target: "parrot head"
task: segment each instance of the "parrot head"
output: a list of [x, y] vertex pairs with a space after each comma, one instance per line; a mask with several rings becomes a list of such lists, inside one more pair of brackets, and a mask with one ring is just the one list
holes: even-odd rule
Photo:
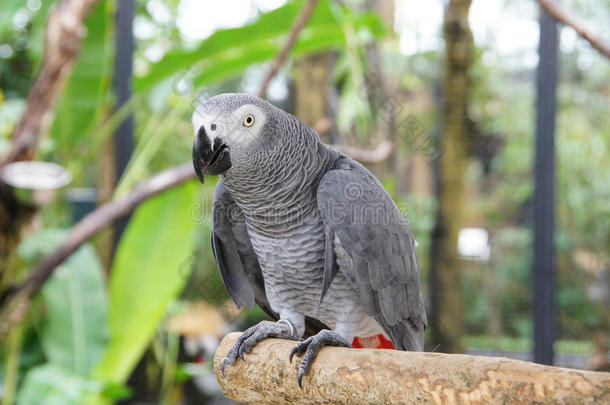
[[194, 129], [194, 140], [192, 152], [193, 163], [196, 174], [203, 184], [204, 175], [217, 175], [225, 173], [230, 169], [250, 169], [262, 160], [260, 156], [268, 156], [270, 151], [273, 147], [277, 133], [277, 117], [283, 112], [260, 98], [246, 94], [233, 93], [223, 94], [212, 97], [200, 105], [193, 114], [192, 121]]

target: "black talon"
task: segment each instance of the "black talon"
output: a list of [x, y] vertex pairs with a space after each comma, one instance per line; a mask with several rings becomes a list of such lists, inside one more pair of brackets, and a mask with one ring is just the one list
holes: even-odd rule
[[301, 355], [305, 352], [309, 343], [309, 339], [306, 340], [296, 345], [291, 351], [289, 357], [289, 361], [292, 363], [293, 356], [296, 354], [300, 356]]
[[221, 372], [224, 378], [226, 376], [225, 373], [225, 369], [226, 365], [231, 361], [226, 357], [224, 358], [221, 364]]
[[295, 353], [297, 352], [296, 348], [297, 347], [293, 348], [289, 354], [289, 362], [292, 363], [292, 360]]
[[316, 335], [309, 338], [295, 346], [290, 353], [290, 362], [295, 354], [301, 354], [305, 353], [305, 355], [301, 362], [297, 376], [297, 381], [300, 388], [302, 389], [302, 377], [307, 374], [320, 349], [325, 346], [351, 347], [351, 345], [342, 337], [336, 332], [327, 330], [322, 330]]
[[233, 365], [238, 357], [245, 361], [245, 354], [250, 353], [253, 347], [265, 338], [272, 337], [278, 337], [290, 339], [297, 339], [297, 336], [291, 336], [293, 329], [287, 331], [284, 323], [278, 323], [266, 321], [263, 321], [258, 324], [246, 330], [236, 341], [222, 361], [221, 368], [222, 375], [225, 376], [225, 371], [226, 365]]

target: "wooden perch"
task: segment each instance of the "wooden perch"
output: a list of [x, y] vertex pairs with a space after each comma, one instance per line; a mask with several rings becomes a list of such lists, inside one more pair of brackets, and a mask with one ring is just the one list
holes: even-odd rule
[[297, 374], [300, 358], [295, 358], [290, 364], [287, 357], [296, 342], [277, 339], [267, 339], [257, 345], [244, 361], [239, 358], [233, 366], [227, 366], [225, 378], [220, 371], [220, 364], [240, 333], [233, 333], [225, 336], [216, 352], [214, 363], [215, 374], [224, 394], [230, 399], [247, 404], [275, 404], [286, 403], [315, 404], [322, 403], [345, 404], [523, 404], [543, 403], [564, 404], [610, 404], [610, 373], [584, 371], [545, 366], [527, 362], [502, 358], [450, 354], [405, 352], [380, 349], [352, 349], [329, 347], [322, 349], [312, 366], [310, 373], [304, 378], [302, 391], [297, 384]]

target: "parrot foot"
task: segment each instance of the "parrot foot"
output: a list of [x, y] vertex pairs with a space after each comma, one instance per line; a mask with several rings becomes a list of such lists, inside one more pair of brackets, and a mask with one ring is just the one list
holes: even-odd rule
[[351, 347], [351, 345], [340, 335], [337, 332], [328, 330], [321, 330], [318, 334], [312, 336], [295, 346], [290, 353], [290, 363], [295, 354], [300, 355], [305, 353], [305, 355], [301, 362], [297, 377], [297, 381], [300, 388], [302, 388], [302, 377], [307, 374], [317, 354], [323, 346]]
[[263, 321], [254, 326], [247, 329], [236, 341], [222, 362], [221, 369], [223, 376], [225, 375], [225, 367], [228, 365], [233, 365], [238, 357], [245, 361], [244, 355], [251, 352], [254, 346], [266, 338], [273, 337], [294, 340], [298, 340], [294, 326], [288, 320], [281, 320], [277, 322]]

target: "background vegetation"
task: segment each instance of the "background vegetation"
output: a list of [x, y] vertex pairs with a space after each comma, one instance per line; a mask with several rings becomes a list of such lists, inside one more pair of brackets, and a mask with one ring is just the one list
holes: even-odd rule
[[[438, 208], [435, 167], [443, 153], [443, 67], [446, 59], [441, 27], [443, 7], [437, 7], [439, 23], [430, 35], [409, 13], [417, 14], [415, 1], [340, 1], [320, 0], [267, 93], [267, 98], [317, 129], [326, 142], [373, 152], [385, 141], [394, 143], [393, 152], [367, 163], [392, 194], [410, 222], [416, 238], [426, 297], [439, 289], [461, 290], [462, 333], [450, 348], [428, 336], [427, 350], [449, 351], [453, 348], [530, 351], [532, 334], [532, 291], [531, 287], [534, 106], [534, 63], [527, 48], [504, 52], [506, 39], [489, 28], [486, 37], [474, 35], [469, 92], [460, 228], [483, 228], [489, 235], [489, 259], [459, 259], [460, 286], [430, 282], [431, 236]], [[241, 328], [264, 317], [259, 309], [240, 313], [230, 306], [208, 245], [213, 179], [203, 187], [192, 180], [149, 199], [136, 210], [115, 249], [112, 232], [103, 231], [64, 262], [35, 297], [25, 318], [3, 339], [0, 360], [0, 393], [2, 404], [103, 403], [129, 398], [147, 403], [201, 403], [217, 395], [209, 378], [215, 340], [232, 328]], [[249, 13], [238, 25], [225, 16], [210, 33], [194, 39], [180, 26], [185, 0], [136, 0], [133, 96], [117, 111], [112, 90], [116, 1], [100, 0], [88, 16], [79, 56], [59, 99], [52, 124], [35, 159], [58, 163], [72, 172], [73, 182], [52, 203], [41, 208], [23, 229], [23, 238], [2, 259], [2, 292], [24, 280], [30, 268], [62, 241], [68, 229], [94, 206], [128, 194], [136, 184], [156, 172], [189, 160], [192, 140], [191, 114], [195, 106], [209, 95], [231, 91], [256, 92], [303, 5], [303, 1], [248, 2]], [[596, 335], [607, 341], [610, 328], [610, 181], [610, 130], [610, 63], [568, 28], [561, 28], [560, 67], [557, 119], [557, 319], [560, 353], [592, 355]], [[6, 151], [43, 59], [44, 26], [52, 1], [3, 0], [0, 12], [0, 156]], [[112, 134], [128, 114], [135, 116], [135, 147], [125, 173], [115, 178]], [[574, 0], [563, 2], [609, 40], [610, 4], [607, 0]], [[538, 12], [534, 1], [495, 2], [512, 18], [535, 24]], [[420, 35], [435, 37], [431, 47], [413, 39]]]

